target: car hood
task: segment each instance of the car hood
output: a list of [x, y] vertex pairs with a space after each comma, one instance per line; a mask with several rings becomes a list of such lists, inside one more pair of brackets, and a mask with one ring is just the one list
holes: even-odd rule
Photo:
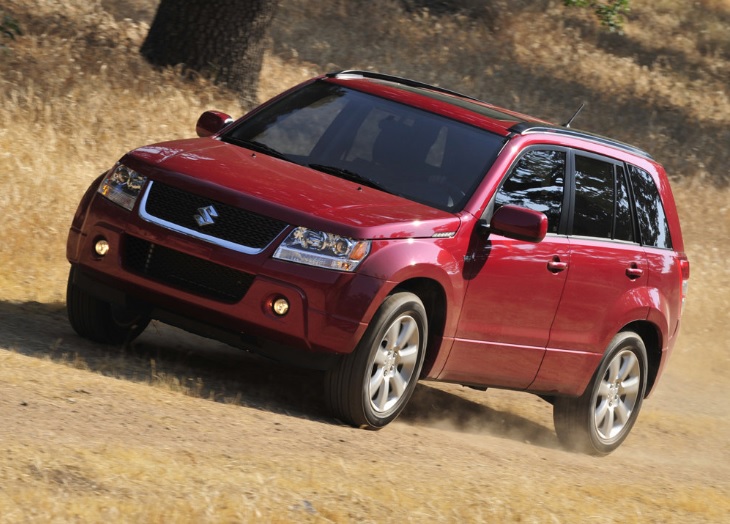
[[130, 152], [122, 161], [131, 163], [130, 167], [144, 170], [138, 162], [154, 166], [155, 178], [162, 180], [177, 180], [178, 185], [190, 185], [192, 177], [198, 187], [201, 181], [207, 188], [206, 193], [211, 193], [210, 186], [232, 190], [223, 192], [227, 202], [301, 226], [321, 229], [358, 238], [407, 238], [440, 236], [455, 232], [461, 223], [458, 216], [441, 210], [347, 180], [212, 138], [199, 138], [149, 145]]

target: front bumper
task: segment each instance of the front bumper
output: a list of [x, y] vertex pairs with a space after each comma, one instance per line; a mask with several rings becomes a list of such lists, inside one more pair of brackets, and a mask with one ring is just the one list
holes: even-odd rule
[[[239, 345], [282, 346], [303, 354], [341, 354], [353, 351], [363, 334], [376, 307], [388, 293], [386, 281], [356, 273], [345, 273], [300, 265], [272, 259], [273, 245], [257, 255], [246, 255], [179, 234], [141, 220], [135, 212], [128, 212], [96, 195], [88, 199], [87, 211], [78, 213], [68, 237], [67, 257], [80, 284], [90, 292], [108, 301], [144, 310], [152, 317], [210, 337], [209, 331], [221, 330], [241, 341]], [[141, 274], [137, 267], [131, 268], [126, 251], [130, 237], [201, 262], [201, 267], [221, 267], [247, 274], [252, 277], [243, 297], [235, 301], [212, 298], [196, 289], [172, 284], [167, 279]], [[289, 313], [279, 317], [272, 311], [271, 304], [278, 297], [285, 297], [290, 303]], [[95, 241], [104, 238], [111, 248], [103, 257], [94, 252]], [[212, 338], [223, 338], [214, 333]]]

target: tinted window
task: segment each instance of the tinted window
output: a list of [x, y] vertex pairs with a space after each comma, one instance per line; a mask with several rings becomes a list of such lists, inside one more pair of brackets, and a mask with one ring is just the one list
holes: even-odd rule
[[511, 204], [539, 211], [545, 214], [548, 219], [548, 232], [558, 233], [563, 197], [565, 175], [566, 155], [564, 151], [544, 150], [530, 150], [517, 163], [496, 196], [495, 203], [495, 209], [503, 205]]
[[631, 203], [625, 174], [622, 166], [616, 166], [616, 212], [614, 238], [619, 240], [634, 241], [634, 229], [631, 210]]
[[633, 187], [638, 221], [642, 244], [662, 248], [671, 248], [671, 240], [667, 220], [659, 194], [653, 179], [649, 173], [635, 166], [629, 166], [629, 170]]
[[575, 209], [572, 233], [576, 235], [603, 238], [611, 238], [612, 234], [614, 210], [614, 164], [587, 157], [576, 155], [575, 160]]
[[315, 82], [297, 90], [256, 112], [222, 137], [225, 141], [281, 157], [289, 161], [377, 188], [437, 208], [454, 212], [462, 209], [503, 147], [505, 138], [450, 118], [325, 82]]
[[[292, 108], [290, 112], [281, 116], [275, 123], [264, 128], [256, 137], [257, 141], [267, 144], [276, 144], [276, 149], [283, 154], [305, 156], [310, 154], [320, 138], [344, 108], [346, 104], [346, 99], [335, 92], [308, 106], [296, 107]], [[305, 97], [304, 101], [308, 101]]]

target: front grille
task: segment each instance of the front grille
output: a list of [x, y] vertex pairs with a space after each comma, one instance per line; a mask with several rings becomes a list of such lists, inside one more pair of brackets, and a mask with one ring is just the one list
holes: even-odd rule
[[254, 279], [253, 275], [239, 271], [131, 236], [126, 236], [123, 251], [123, 266], [129, 271], [187, 292], [227, 303], [235, 303], [243, 298]]
[[[174, 224], [195, 235], [203, 235], [219, 239], [259, 251], [267, 246], [287, 227], [286, 223], [194, 194], [157, 182], [151, 183], [144, 210], [149, 216]], [[213, 206], [217, 214], [213, 223], [202, 226], [197, 225], [195, 217], [200, 214], [200, 209]]]

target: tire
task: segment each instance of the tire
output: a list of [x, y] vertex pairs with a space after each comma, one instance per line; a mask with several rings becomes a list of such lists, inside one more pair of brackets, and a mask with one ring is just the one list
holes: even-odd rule
[[556, 432], [561, 443], [569, 449], [599, 456], [611, 453], [624, 441], [630, 432], [638, 416], [645, 393], [647, 381], [647, 357], [645, 345], [638, 334], [629, 331], [618, 333], [611, 342], [597, 370], [582, 396], [575, 398], [559, 397], [555, 399], [553, 415]]
[[396, 418], [401, 412], [412, 395], [417, 383], [423, 364], [427, 340], [427, 318], [424, 306], [417, 296], [408, 292], [398, 292], [388, 297], [379, 308], [357, 347], [352, 353], [344, 356], [325, 375], [325, 397], [332, 414], [343, 422], [365, 429], [380, 429]]
[[66, 299], [67, 313], [70, 323], [75, 332], [83, 337], [99, 343], [114, 345], [127, 344], [141, 334], [150, 322], [150, 318], [138, 312], [127, 310], [111, 304], [88, 293], [74, 283], [74, 269], [72, 268], [69, 274]]

